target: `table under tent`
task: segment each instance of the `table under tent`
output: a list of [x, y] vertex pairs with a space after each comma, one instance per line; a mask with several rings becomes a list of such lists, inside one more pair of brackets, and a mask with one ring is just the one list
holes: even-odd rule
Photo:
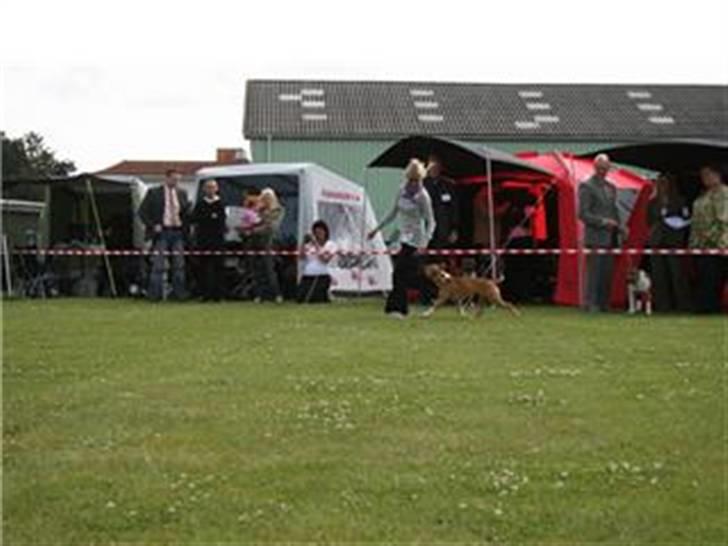
[[[82, 174], [76, 176], [38, 180], [3, 181], [3, 194], [15, 198], [31, 198], [42, 201], [45, 205], [36, 234], [24, 244], [15, 246], [25, 250], [42, 249], [90, 251], [140, 249], [144, 242], [144, 230], [136, 215], [136, 211], [146, 191], [146, 185], [139, 178], [122, 176]], [[118, 256], [94, 255], [79, 253], [79, 255], [63, 255], [47, 256], [43, 259], [32, 255], [18, 256], [29, 275], [43, 275], [52, 286], [48, 291], [52, 293], [87, 296], [126, 294], [130, 286], [140, 283], [144, 260], [137, 256]]]
[[[246, 195], [259, 193], [264, 187], [273, 189], [285, 210], [281, 227], [274, 241], [274, 250], [297, 250], [315, 220], [324, 220], [329, 227], [331, 239], [342, 253], [336, 256], [330, 264], [332, 292], [379, 292], [391, 289], [391, 261], [388, 256], [369, 252], [386, 250], [381, 234], [368, 242], [364, 235], [376, 225], [376, 218], [368, 197], [363, 187], [318, 165], [309, 163], [269, 163], [204, 168], [197, 172], [199, 198], [203, 182], [212, 178], [218, 182], [221, 198], [226, 207], [228, 223], [226, 247], [231, 250], [250, 250], [249, 242], [239, 236], [240, 208]], [[252, 288], [251, 261], [256, 258], [231, 256], [226, 261], [229, 297], [250, 298]], [[301, 272], [301, 263], [293, 256], [277, 256], [276, 267], [284, 297], [293, 298]]]

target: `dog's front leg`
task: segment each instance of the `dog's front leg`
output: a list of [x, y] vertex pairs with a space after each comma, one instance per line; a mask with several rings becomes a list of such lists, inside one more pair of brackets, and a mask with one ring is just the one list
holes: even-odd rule
[[425, 318], [429, 317], [433, 314], [437, 307], [441, 306], [443, 304], [448, 300], [448, 296], [438, 295], [438, 298], [433, 302], [432, 306], [421, 313], [421, 317]]

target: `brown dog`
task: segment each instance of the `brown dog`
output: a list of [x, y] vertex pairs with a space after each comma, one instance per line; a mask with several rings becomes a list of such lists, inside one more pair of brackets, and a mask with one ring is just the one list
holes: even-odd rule
[[479, 301], [477, 305], [477, 316], [482, 315], [482, 301], [507, 309], [516, 316], [520, 315], [519, 311], [510, 303], [503, 300], [499, 288], [495, 282], [485, 278], [461, 276], [457, 277], [451, 275], [440, 266], [436, 264], [430, 264], [424, 267], [424, 275], [438, 287], [438, 296], [432, 307], [424, 312], [423, 316], [427, 317], [433, 314], [435, 309], [448, 301], [456, 302], [460, 307], [461, 314], [463, 314], [463, 304], [468, 300], [474, 300], [475, 296], [479, 296]]

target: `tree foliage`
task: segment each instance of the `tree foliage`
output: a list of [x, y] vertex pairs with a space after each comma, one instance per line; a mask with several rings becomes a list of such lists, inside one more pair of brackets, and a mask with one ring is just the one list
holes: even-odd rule
[[48, 148], [42, 136], [34, 132], [29, 132], [22, 137], [14, 139], [6, 137], [3, 132], [2, 137], [2, 174], [4, 180], [37, 179], [60, 176], [67, 176], [76, 170], [75, 164], [69, 160], [62, 160], [57, 158], [54, 151]]

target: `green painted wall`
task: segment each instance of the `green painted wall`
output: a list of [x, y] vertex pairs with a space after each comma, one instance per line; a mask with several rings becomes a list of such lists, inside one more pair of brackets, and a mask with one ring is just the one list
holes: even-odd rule
[[[251, 149], [254, 162], [314, 162], [368, 188], [369, 194], [378, 217], [382, 217], [390, 208], [400, 181], [401, 171], [394, 169], [366, 169], [365, 166], [395, 141], [347, 140], [272, 140], [251, 140]], [[544, 152], [558, 150], [566, 150], [576, 153], [581, 153], [615, 144], [603, 142], [536, 142], [514, 141], [481, 142], [507, 152], [530, 151]]]

